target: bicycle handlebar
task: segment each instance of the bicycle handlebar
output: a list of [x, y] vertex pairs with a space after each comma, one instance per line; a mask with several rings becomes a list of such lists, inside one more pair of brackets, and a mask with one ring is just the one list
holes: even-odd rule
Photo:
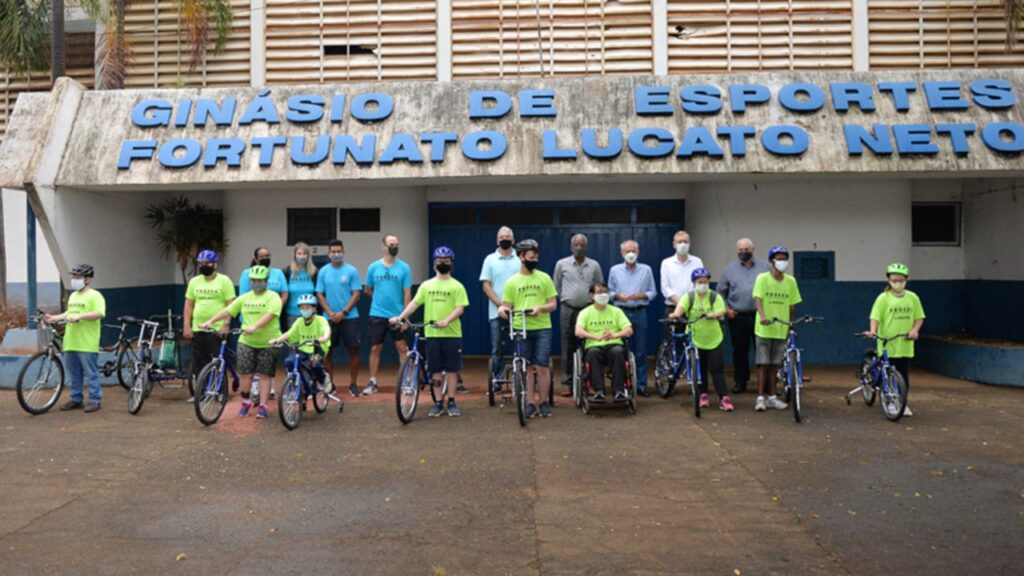
[[209, 329], [201, 329], [193, 332], [215, 334], [222, 338], [226, 338], [232, 335], [240, 335], [242, 332], [242, 330], [238, 328], [234, 328], [229, 330], [228, 332], [222, 332], [221, 330]]
[[708, 319], [707, 313], [700, 316], [692, 320], [688, 318], [681, 317], [677, 318], [664, 318], [657, 321], [662, 324], [680, 325], [684, 326], [694, 324], [700, 321]]
[[791, 327], [804, 323], [819, 323], [824, 322], [824, 317], [817, 317], [809, 315], [806, 315], [795, 320], [787, 322], [776, 317], [772, 319], [770, 323], [777, 323], [784, 324]]
[[882, 341], [884, 345], [891, 341], [901, 339], [906, 339], [909, 335], [905, 333], [883, 338], [877, 334], [871, 334], [867, 332], [860, 332], [853, 335], [865, 339], [874, 340], [878, 340]]

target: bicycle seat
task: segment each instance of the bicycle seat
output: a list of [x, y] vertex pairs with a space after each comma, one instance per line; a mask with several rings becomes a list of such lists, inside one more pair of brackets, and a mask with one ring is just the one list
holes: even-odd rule
[[131, 316], [121, 316], [117, 318], [117, 321], [123, 323], [137, 323], [138, 321], [137, 319]]

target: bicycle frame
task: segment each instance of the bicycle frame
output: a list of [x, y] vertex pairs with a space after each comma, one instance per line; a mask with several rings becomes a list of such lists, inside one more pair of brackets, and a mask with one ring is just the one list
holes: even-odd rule
[[[803, 374], [802, 367], [801, 350], [797, 345], [797, 333], [794, 328], [790, 325], [787, 336], [787, 347], [783, 359], [782, 369], [783, 374], [789, 375], [793, 369], [797, 372], [792, 380], [796, 385], [802, 388], [803, 384]], [[796, 366], [790, 366], [790, 354], [794, 354], [796, 361]]]
[[[513, 344], [512, 369], [520, 368], [525, 372], [528, 366], [523, 350], [523, 346], [526, 339], [526, 310], [519, 310], [510, 312], [509, 325], [509, 337]], [[515, 318], [521, 318], [521, 329], [515, 329]]]
[[207, 393], [219, 394], [223, 389], [222, 385], [227, 372], [230, 372], [233, 380], [237, 381], [239, 377], [230, 359], [230, 351], [228, 348], [229, 335], [232, 333], [224, 334], [218, 333], [221, 339], [221, 341], [218, 355], [212, 359], [212, 362], [216, 362], [218, 366], [218, 378], [213, 389], [206, 389]]

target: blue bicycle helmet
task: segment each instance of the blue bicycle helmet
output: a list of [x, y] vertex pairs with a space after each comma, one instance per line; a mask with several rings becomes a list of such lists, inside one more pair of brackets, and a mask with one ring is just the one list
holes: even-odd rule
[[304, 305], [317, 305], [317, 301], [316, 297], [312, 294], [304, 294], [299, 297], [297, 303], [299, 306]]
[[776, 255], [783, 254], [789, 256], [789, 251], [785, 246], [781, 245], [776, 245], [769, 250], [769, 260], [773, 260]]
[[197, 255], [196, 260], [200, 262], [219, 262], [219, 257], [216, 251], [207, 249], [200, 251]]
[[695, 283], [698, 278], [705, 277], [710, 279], [712, 273], [707, 268], [701, 267], [694, 270], [691, 274], [691, 281]]
[[450, 258], [454, 260], [455, 256], [453, 250], [447, 246], [438, 246], [433, 252], [433, 258]]

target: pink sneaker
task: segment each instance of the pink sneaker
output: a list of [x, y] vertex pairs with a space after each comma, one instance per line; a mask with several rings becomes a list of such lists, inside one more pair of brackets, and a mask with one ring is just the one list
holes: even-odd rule
[[703, 393], [700, 397], [699, 402], [699, 406], [702, 408], [706, 408], [710, 406], [709, 394]]
[[725, 396], [720, 399], [719, 409], [725, 412], [730, 412], [734, 410], [734, 407], [729, 396]]

